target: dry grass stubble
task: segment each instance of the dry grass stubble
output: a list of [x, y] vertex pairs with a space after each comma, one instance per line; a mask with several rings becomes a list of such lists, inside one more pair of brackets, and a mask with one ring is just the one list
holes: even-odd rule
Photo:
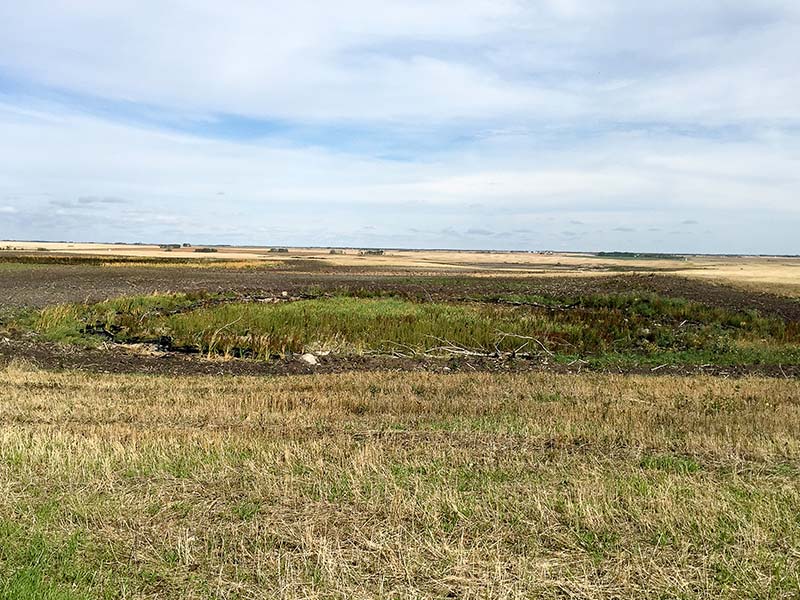
[[0, 375], [0, 568], [13, 593], [33, 536], [44, 541], [31, 584], [55, 597], [312, 598], [430, 597], [792, 597], [800, 593], [797, 574], [800, 569], [800, 382], [768, 379], [654, 378], [593, 375], [456, 375], [371, 373], [279, 378], [170, 378], [39, 372], [14, 365]]

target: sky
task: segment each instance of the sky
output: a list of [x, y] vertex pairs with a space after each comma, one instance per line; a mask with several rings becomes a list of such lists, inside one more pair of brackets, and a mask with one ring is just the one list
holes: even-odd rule
[[800, 3], [795, 0], [541, 0], [295, 0], [286, 3], [267, 0], [30, 0], [0, 3], [0, 239], [434, 248], [800, 254]]

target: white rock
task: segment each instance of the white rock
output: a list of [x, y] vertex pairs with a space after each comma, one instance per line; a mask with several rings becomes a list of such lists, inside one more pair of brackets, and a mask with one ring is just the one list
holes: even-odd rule
[[314, 354], [308, 353], [301, 355], [300, 359], [308, 364], [312, 365], [316, 365], [318, 362], [317, 358]]

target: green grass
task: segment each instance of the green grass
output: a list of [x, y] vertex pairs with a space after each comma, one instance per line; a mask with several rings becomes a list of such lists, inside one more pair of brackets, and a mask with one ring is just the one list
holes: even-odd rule
[[153, 314], [189, 310], [194, 306], [210, 299], [207, 295], [200, 293], [194, 294], [160, 294], [145, 296], [124, 297], [90, 305], [80, 304], [66, 304], [49, 307], [37, 312], [30, 313], [17, 320], [17, 324], [31, 328], [41, 333], [49, 340], [81, 344], [91, 344], [97, 341], [96, 331], [105, 331], [109, 335], [121, 329], [119, 323], [126, 322], [129, 329], [135, 322], [142, 322]]
[[[0, 520], [0, 600], [87, 600], [91, 598], [114, 597], [107, 593], [107, 582], [101, 570], [94, 568], [96, 564], [87, 565], [82, 553], [88, 548], [84, 532], [76, 531], [66, 537], [42, 532], [35, 527], [25, 526], [5, 520]], [[94, 554], [92, 558], [96, 560], [98, 556]]]
[[689, 457], [669, 455], [655, 455], [653, 456], [646, 456], [641, 459], [640, 465], [643, 469], [656, 470], [681, 474], [689, 474], [700, 470], [700, 465], [693, 459]]
[[13, 262], [8, 262], [4, 261], [9, 257], [4, 257], [0, 254], [0, 272], [18, 272], [29, 271], [33, 269], [41, 268], [42, 264], [37, 263]]
[[678, 364], [795, 364], [800, 362], [800, 330], [796, 324], [750, 312], [731, 311], [682, 300], [649, 295], [612, 295], [559, 299], [527, 295], [496, 296], [484, 302], [447, 303], [418, 302], [392, 297], [371, 298], [339, 296], [273, 304], [237, 301], [235, 296], [175, 294], [122, 298], [91, 305], [62, 305], [45, 309], [21, 322], [51, 340], [89, 344], [104, 338], [122, 342], [158, 342], [172, 348], [207, 353], [263, 359], [306, 351], [330, 351], [343, 354], [375, 353], [442, 354], [457, 350], [491, 354], [495, 352], [542, 355], [561, 362], [588, 360], [592, 366]]

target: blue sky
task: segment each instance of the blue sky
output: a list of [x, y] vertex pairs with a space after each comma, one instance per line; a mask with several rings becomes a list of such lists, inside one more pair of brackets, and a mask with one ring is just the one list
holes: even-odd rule
[[0, 4], [0, 238], [255, 244], [770, 253], [800, 253], [800, 81], [795, 64], [800, 52], [800, 3], [782, 0], [640, 2], [636, 1], [364, 0], [269, 2], [33, 0]]

